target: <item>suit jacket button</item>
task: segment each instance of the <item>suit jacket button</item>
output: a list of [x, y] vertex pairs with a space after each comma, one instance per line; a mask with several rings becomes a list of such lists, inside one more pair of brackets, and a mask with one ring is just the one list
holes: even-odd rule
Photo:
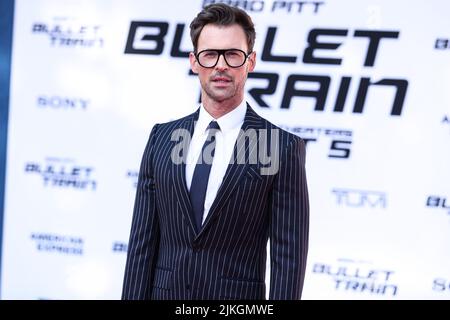
[[186, 290], [190, 290], [190, 285], [188, 284], [186, 284], [186, 288], [185, 286]]

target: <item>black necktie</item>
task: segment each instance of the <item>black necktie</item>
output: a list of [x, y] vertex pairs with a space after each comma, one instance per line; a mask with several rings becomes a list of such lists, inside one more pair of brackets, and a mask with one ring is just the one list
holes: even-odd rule
[[193, 209], [194, 216], [197, 228], [197, 231], [201, 229], [204, 210], [204, 205], [205, 199], [209, 176], [215, 151], [215, 145], [216, 143], [215, 136], [220, 127], [216, 121], [211, 121], [208, 127], [208, 136], [203, 146], [193, 174], [190, 190], [190, 198]]

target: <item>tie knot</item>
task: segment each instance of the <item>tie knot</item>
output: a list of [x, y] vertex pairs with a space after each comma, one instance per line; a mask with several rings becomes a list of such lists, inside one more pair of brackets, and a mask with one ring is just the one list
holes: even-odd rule
[[220, 126], [218, 125], [217, 121], [213, 121], [215, 120], [211, 121], [209, 125], [208, 124], [208, 129], [220, 130]]

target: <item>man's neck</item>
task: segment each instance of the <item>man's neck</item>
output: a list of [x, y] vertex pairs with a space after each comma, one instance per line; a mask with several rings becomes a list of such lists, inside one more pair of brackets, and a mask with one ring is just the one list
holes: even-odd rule
[[228, 113], [232, 111], [237, 107], [239, 106], [243, 99], [243, 97], [239, 100], [228, 100], [220, 102], [214, 101], [210, 99], [202, 99], [202, 104], [205, 109], [214, 119], [218, 119]]

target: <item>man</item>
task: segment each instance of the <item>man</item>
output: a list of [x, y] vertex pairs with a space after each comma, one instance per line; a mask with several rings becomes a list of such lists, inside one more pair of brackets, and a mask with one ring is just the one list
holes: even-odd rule
[[304, 280], [308, 245], [309, 207], [305, 168], [305, 146], [301, 139], [276, 127], [256, 114], [244, 100], [244, 86], [248, 73], [254, 70], [256, 58], [253, 49], [255, 34], [254, 26], [249, 16], [240, 9], [222, 4], [214, 4], [204, 8], [190, 24], [194, 51], [189, 57], [192, 70], [199, 75], [202, 103], [195, 113], [181, 119], [154, 126], [144, 153], [140, 170], [123, 287], [122, 299], [265, 299], [266, 244], [270, 237], [270, 299], [300, 299]]

